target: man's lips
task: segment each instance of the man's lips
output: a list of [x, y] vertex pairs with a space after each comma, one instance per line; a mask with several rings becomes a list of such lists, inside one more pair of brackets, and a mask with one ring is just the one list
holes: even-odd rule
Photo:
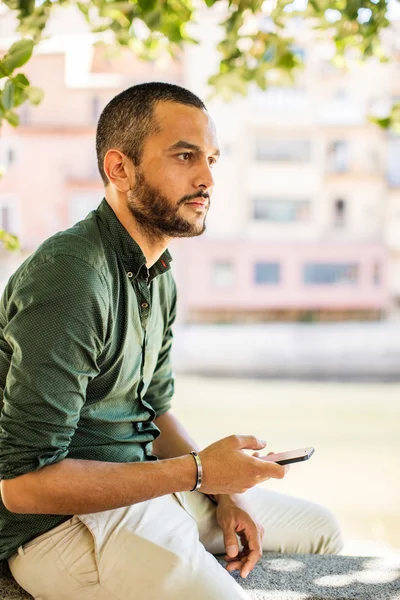
[[188, 202], [187, 204], [194, 204], [199, 205], [205, 207], [206, 207], [207, 203], [205, 200], [203, 201], [199, 199], [200, 200], [196, 200]]

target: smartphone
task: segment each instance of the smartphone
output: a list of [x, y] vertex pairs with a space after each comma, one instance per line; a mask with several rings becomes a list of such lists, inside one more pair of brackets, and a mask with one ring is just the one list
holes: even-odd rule
[[307, 460], [314, 454], [315, 450], [313, 447], [309, 447], [281, 453], [272, 454], [260, 457], [264, 460], [274, 462], [283, 465], [299, 462]]

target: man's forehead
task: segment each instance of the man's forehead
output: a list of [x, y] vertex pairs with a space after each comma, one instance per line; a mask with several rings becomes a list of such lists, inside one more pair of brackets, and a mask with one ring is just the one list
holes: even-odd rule
[[211, 118], [206, 111], [193, 106], [189, 106], [177, 103], [167, 102], [158, 104], [155, 108], [155, 116], [161, 129], [158, 135], [168, 147], [180, 140], [190, 140], [192, 143], [200, 145], [208, 145], [217, 148], [217, 143], [216, 130], [215, 125]]

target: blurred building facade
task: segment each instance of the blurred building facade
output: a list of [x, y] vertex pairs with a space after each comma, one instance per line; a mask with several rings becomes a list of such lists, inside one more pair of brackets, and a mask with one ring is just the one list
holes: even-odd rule
[[[0, 162], [7, 170], [0, 184], [0, 226], [19, 234], [25, 252], [30, 252], [44, 239], [84, 217], [103, 197], [103, 186], [97, 170], [94, 139], [97, 120], [104, 105], [120, 90], [140, 82], [154, 80], [167, 81], [187, 87], [204, 99], [217, 127], [221, 158], [215, 169], [215, 186], [205, 234], [198, 238], [173, 241], [171, 248], [179, 292], [180, 321], [199, 322], [285, 320], [375, 319], [396, 314], [400, 301], [400, 140], [368, 121], [367, 115], [400, 97], [400, 48], [393, 47], [394, 60], [391, 64], [369, 63], [345, 73], [331, 66], [327, 47], [303, 39], [298, 51], [303, 53], [306, 66], [295, 87], [271, 87], [265, 92], [252, 87], [248, 97], [226, 103], [219, 99], [207, 100], [207, 78], [219, 63], [215, 48], [219, 34], [215, 14], [204, 14], [198, 28], [207, 27], [207, 36], [197, 35], [202, 44], [186, 48], [181, 59], [162, 66], [138, 61], [132, 54], [125, 52], [117, 59], [108, 59], [101, 48], [93, 46], [93, 39], [78, 14], [63, 10], [60, 18], [53, 19], [50, 39], [44, 41], [24, 71], [34, 85], [45, 88], [45, 99], [39, 107], [24, 107], [21, 111], [21, 125], [16, 129], [4, 125], [0, 139]], [[1, 254], [0, 267], [6, 273], [5, 253]], [[9, 41], [2, 31], [4, 49]]]

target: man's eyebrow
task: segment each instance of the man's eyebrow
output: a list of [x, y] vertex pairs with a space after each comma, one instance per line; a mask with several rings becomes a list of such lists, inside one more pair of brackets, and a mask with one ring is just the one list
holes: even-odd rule
[[[172, 151], [178, 149], [190, 149], [199, 153], [203, 152], [202, 151], [201, 149], [198, 145], [182, 140], [180, 140], [168, 148], [167, 151]], [[218, 156], [220, 156], [220, 151], [217, 147], [212, 154]]]

